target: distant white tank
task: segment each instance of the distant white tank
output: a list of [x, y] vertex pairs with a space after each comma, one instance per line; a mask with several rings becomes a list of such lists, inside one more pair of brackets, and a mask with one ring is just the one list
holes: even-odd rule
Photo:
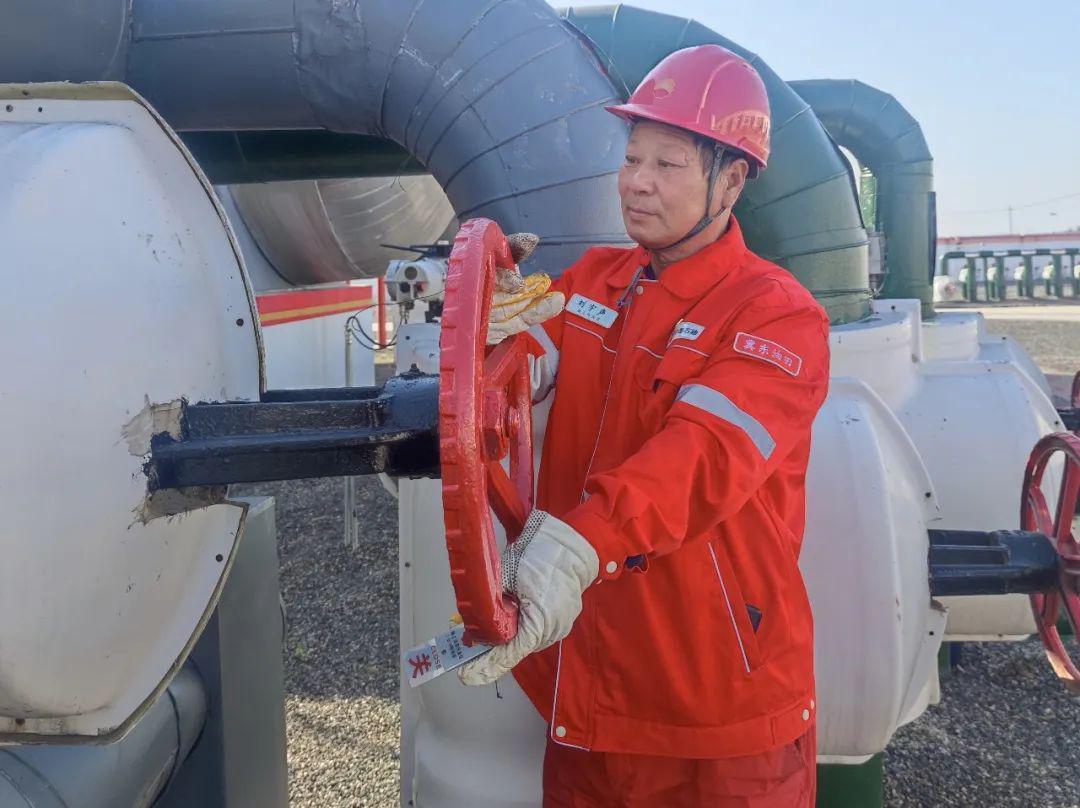
[[963, 299], [963, 293], [960, 284], [950, 276], [946, 275], [939, 275], [934, 277], [933, 282], [933, 299], [935, 303], [946, 302], [955, 302]]

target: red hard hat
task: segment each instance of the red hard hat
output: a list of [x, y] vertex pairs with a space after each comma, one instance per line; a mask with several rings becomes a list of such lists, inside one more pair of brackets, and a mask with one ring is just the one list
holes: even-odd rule
[[769, 154], [770, 110], [766, 89], [757, 71], [745, 60], [721, 46], [708, 44], [682, 49], [671, 53], [651, 70], [625, 104], [605, 107], [611, 112], [627, 120], [646, 119], [685, 129], [739, 150], [751, 157], [761, 169], [765, 168]]

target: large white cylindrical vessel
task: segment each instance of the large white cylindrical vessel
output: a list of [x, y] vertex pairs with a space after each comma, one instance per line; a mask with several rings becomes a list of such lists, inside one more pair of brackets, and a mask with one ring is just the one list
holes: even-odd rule
[[[1043, 374], [1014, 339], [986, 335], [981, 314], [972, 313], [939, 313], [934, 321], [922, 323], [919, 308], [912, 301], [884, 300], [875, 302], [875, 316], [870, 321], [834, 329], [833, 373], [859, 378], [875, 390], [896, 415], [920, 453], [933, 482], [941, 512], [931, 527], [939, 529], [993, 530], [1019, 528], [1020, 496], [1023, 473], [1029, 454], [1040, 437], [1062, 428]], [[942, 598], [949, 612], [946, 640], [986, 640], [1019, 639], [1035, 631], [1028, 598], [1022, 595]]]
[[226, 501], [224, 489], [196, 489], [150, 496], [144, 467], [154, 434], [178, 434], [180, 401], [255, 400], [261, 392], [260, 349], [254, 303], [234, 241], [212, 191], [174, 134], [141, 100], [121, 85], [0, 85], [0, 240], [4, 245], [0, 307], [0, 364], [6, 377], [0, 399], [5, 462], [0, 463], [0, 547], [0, 740], [110, 739], [119, 735], [145, 710], [177, 670], [210, 614], [233, 553], [246, 508]]
[[[936, 527], [975, 530], [1018, 529], [1023, 472], [1032, 448], [1043, 435], [1062, 429], [1045, 376], [1014, 338], [986, 333], [982, 314], [970, 312], [939, 312], [934, 321], [922, 323], [923, 383], [920, 394], [900, 407], [899, 415], [920, 448], [936, 484], [943, 511]], [[958, 641], [1020, 639], [1036, 631], [1028, 596], [1023, 595], [942, 598], [949, 611], [946, 639]], [[1057, 476], [1047, 474], [1047, 495], [1056, 496]]]

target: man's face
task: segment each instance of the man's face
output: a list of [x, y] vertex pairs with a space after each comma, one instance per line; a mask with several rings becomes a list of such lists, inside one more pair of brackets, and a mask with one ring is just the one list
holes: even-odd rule
[[618, 184], [624, 222], [628, 235], [645, 248], [656, 248], [672, 243], [688, 232], [703, 215], [707, 188], [707, 170], [703, 168], [693, 136], [682, 130], [650, 121], [640, 121], [635, 124], [627, 146], [624, 164], [620, 170]]

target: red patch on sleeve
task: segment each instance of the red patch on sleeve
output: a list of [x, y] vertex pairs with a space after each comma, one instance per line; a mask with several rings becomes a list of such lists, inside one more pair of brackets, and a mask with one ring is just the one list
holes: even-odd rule
[[802, 366], [802, 358], [776, 342], [758, 337], [744, 332], [738, 332], [735, 339], [733, 348], [738, 353], [759, 359], [774, 365], [794, 377], [798, 376]]

